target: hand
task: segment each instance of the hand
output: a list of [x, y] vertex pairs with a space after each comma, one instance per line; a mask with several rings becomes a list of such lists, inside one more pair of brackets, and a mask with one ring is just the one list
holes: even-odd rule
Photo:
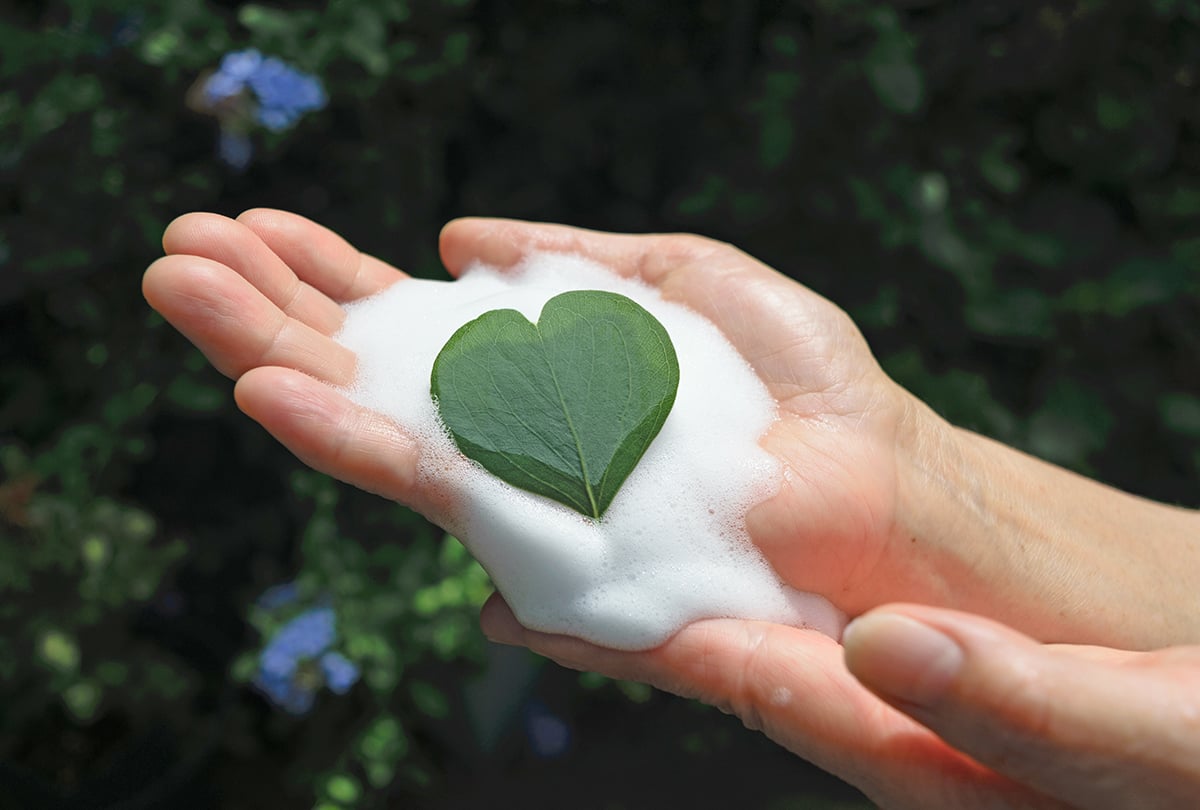
[[[627, 276], [636, 276], [712, 320], [744, 355], [780, 404], [780, 418], [762, 443], [782, 461], [780, 493], [751, 511], [747, 520], [753, 539], [786, 583], [821, 594], [852, 616], [888, 601], [916, 601], [986, 613], [1040, 638], [1145, 646], [1199, 633], [1200, 599], [1200, 547], [1189, 540], [1200, 525], [1194, 516], [1133, 499], [953, 429], [883, 374], [851, 320], [833, 304], [728, 245], [687, 235], [628, 236], [501, 220], [457, 220], [441, 233], [441, 257], [454, 276], [476, 260], [507, 269], [532, 250], [570, 251], [588, 256]], [[253, 210], [236, 219], [193, 213], [174, 221], [163, 236], [166, 254], [145, 273], [144, 292], [150, 303], [203, 350], [216, 367], [236, 380], [238, 404], [309, 465], [357, 486], [412, 506], [436, 522], [450, 511], [415, 481], [417, 447], [401, 427], [350, 402], [324, 383], [347, 384], [354, 376], [355, 358], [331, 339], [345, 318], [340, 304], [376, 293], [406, 276], [306, 219], [279, 211]], [[1163, 578], [1163, 570], [1193, 573]]]
[[853, 783], [886, 808], [1191, 808], [1200, 794], [1200, 647], [1179, 647], [1146, 654], [1069, 645], [1043, 645], [995, 622], [964, 613], [910, 605], [894, 605], [865, 614], [848, 627], [844, 647], [815, 632], [765, 623], [721, 619], [693, 623], [661, 647], [643, 654], [605, 650], [568, 637], [534, 633], [521, 627], [498, 596], [484, 608], [484, 628], [494, 640], [528, 647], [566, 666], [644, 682], [719, 706], [801, 756]]
[[[781, 459], [785, 475], [779, 494], [750, 513], [748, 523], [755, 541], [786, 582], [824, 595], [852, 616], [895, 599], [983, 610], [1037, 637], [1149, 642], [1196, 633], [1199, 556], [1194, 515], [1130, 498], [952, 429], [883, 375], [851, 321], [832, 304], [726, 245], [690, 236], [622, 236], [508, 221], [464, 220], [449, 224], [440, 238], [443, 261], [455, 276], [475, 259], [506, 269], [532, 249], [578, 252], [653, 285], [712, 320], [746, 357], [780, 403], [781, 418], [762, 443]], [[217, 368], [236, 379], [238, 404], [311, 466], [366, 489], [411, 505], [435, 521], [449, 510], [415, 481], [416, 444], [399, 426], [350, 402], [324, 383], [343, 384], [353, 379], [355, 358], [331, 339], [344, 318], [341, 306], [404, 279], [403, 273], [356, 251], [334, 234], [295, 215], [256, 209], [234, 220], [200, 213], [179, 218], [163, 236], [167, 256], [150, 266], [143, 285], [148, 301], [203, 350]], [[837, 642], [808, 630], [728, 619], [697, 622], [649, 653], [619, 653], [521, 628], [499, 597], [484, 608], [484, 630], [500, 640], [529, 646], [569, 665], [645, 681], [728, 707], [793, 750], [879, 796], [922, 807], [948, 797], [961, 801], [1032, 798], [1031, 788], [977, 764], [872, 695], [848, 674]], [[883, 687], [867, 656], [855, 668]], [[851, 658], [863, 654], [862, 635], [850, 634]], [[1047, 648], [1046, 655], [1089, 657]], [[968, 740], [947, 736], [972, 751]]]
[[[753, 536], [792, 586], [831, 595], [841, 608], [859, 613], [882, 593], [903, 592], [899, 567], [879, 565], [894, 537], [895, 443], [909, 398], [882, 373], [850, 319], [833, 305], [725, 244], [688, 236], [621, 236], [514, 222], [469, 220], [451, 223], [441, 237], [442, 256], [455, 276], [474, 260], [508, 268], [533, 249], [582, 252], [626, 275], [637, 276], [715, 321], [755, 367], [781, 406], [782, 417], [764, 442], [785, 464], [781, 494], [751, 514]], [[402, 429], [354, 405], [317, 380], [341, 385], [353, 379], [355, 359], [331, 339], [343, 320], [341, 304], [376, 292], [405, 277], [377, 260], [358, 253], [332, 233], [295, 215], [261, 210], [248, 212], [235, 221], [209, 214], [189, 214], [172, 223], [164, 237], [165, 256], [147, 270], [143, 289], [149, 302], [204, 351], [217, 368], [237, 380], [237, 403], [310, 465], [362, 487], [414, 506], [436, 522], [444, 511], [414, 481], [415, 446]]]
[[1069, 645], [1041, 645], [995, 622], [951, 611], [910, 606], [866, 614], [853, 627], [844, 640], [846, 661], [851, 672], [882, 698], [935, 732], [947, 743], [1014, 781], [1079, 808], [1181, 808], [1194, 806], [1200, 791], [1200, 646], [1176, 647], [1145, 653]]

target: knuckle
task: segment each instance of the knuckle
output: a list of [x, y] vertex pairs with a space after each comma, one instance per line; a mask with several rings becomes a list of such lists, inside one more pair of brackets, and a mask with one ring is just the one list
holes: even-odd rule
[[742, 252], [730, 243], [706, 236], [688, 233], [668, 234], [665, 243], [665, 252], [668, 257], [681, 262], [693, 262], [709, 259], [717, 255], [725, 254], [743, 256]]
[[766, 730], [767, 720], [771, 714], [769, 705], [774, 681], [772, 647], [769, 630], [752, 627], [745, 632], [750, 634], [742, 664], [733, 683], [733, 688], [728, 698], [728, 706], [749, 730]]
[[674, 267], [693, 264], [710, 258], [714, 255], [724, 252], [740, 252], [731, 245], [710, 237], [688, 233], [670, 233], [650, 237], [642, 256], [642, 269], [652, 277]]

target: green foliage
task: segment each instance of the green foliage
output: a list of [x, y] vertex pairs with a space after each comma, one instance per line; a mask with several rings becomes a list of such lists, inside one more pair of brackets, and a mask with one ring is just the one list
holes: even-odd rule
[[899, 14], [884, 4], [873, 9], [869, 19], [876, 32], [876, 41], [864, 60], [864, 65], [868, 78], [880, 101], [890, 111], [906, 115], [917, 113], [924, 99], [924, 78], [915, 60], [915, 46], [912, 38], [903, 27]]
[[0, 488], [4, 527], [0, 534], [0, 594], [4, 595], [0, 616], [0, 685], [8, 696], [11, 733], [24, 722], [35, 722], [56, 704], [82, 724], [94, 721], [103, 705], [109, 711], [125, 711], [146, 718], [170, 705], [196, 685], [174, 655], [145, 657], [146, 648], [132, 628], [133, 615], [155, 592], [164, 576], [186, 552], [182, 543], [162, 537], [154, 519], [140, 508], [94, 493], [88, 483], [86, 456], [106, 449], [100, 430], [80, 425], [35, 459], [13, 444], [0, 444], [0, 456], [5, 482]]
[[1160, 405], [1163, 421], [1170, 430], [1191, 438], [1200, 438], [1200, 397], [1179, 393], [1166, 395], [1160, 399]]
[[1145, 257], [1138, 257], [1118, 265], [1111, 274], [1101, 279], [1080, 281], [1067, 290], [1061, 297], [1061, 306], [1068, 310], [1089, 315], [1101, 315], [1120, 318], [1144, 308], [1159, 306], [1200, 293], [1200, 274], [1183, 262]]
[[[431, 806], [457, 788], [453, 774], [504, 769], [477, 767], [459, 685], [485, 664], [475, 615], [490, 585], [459, 543], [405, 510], [306, 472], [238, 413], [228, 382], [140, 301], [138, 275], [158, 254], [163, 227], [181, 212], [271, 205], [297, 210], [332, 226], [361, 248], [424, 276], [442, 275], [433, 238], [444, 219], [464, 213], [525, 217], [627, 231], [692, 230], [734, 242], [841, 304], [855, 316], [890, 373], [954, 421], [1145, 495], [1196, 506], [1200, 459], [1200, 265], [1197, 85], [1200, 81], [1200, 3], [1194, 0], [1057, 4], [843, 1], [766, 4], [662, 4], [537, 0], [505, 13], [469, 0], [276, 4], [77, 0], [10, 4], [0, 25], [0, 663], [0, 759], [34, 781], [96, 804], [120, 761], [151, 763], [120, 775], [121, 803], [182, 805], [163, 775], [191, 771], [199, 784], [240, 785], [254, 772], [279, 807]], [[188, 97], [228, 50], [253, 47], [321, 76], [331, 104], [286, 133], [264, 135], [246, 174], [231, 173], [216, 157], [217, 121], [197, 114]], [[325, 695], [306, 718], [283, 718], [242, 686], [253, 677], [258, 647], [282, 620], [255, 602], [267, 587], [293, 579], [303, 600], [334, 605], [346, 652], [364, 678], [348, 696]], [[636, 685], [572, 692], [547, 668], [535, 677], [572, 694], [566, 710], [591, 719], [648, 696]], [[0, 793], [20, 807], [57, 806], [59, 796], [21, 798], [7, 782]], [[773, 805], [821, 806], [789, 784]], [[520, 733], [507, 718], [495, 736], [519, 748]], [[622, 788], [602, 772], [586, 788], [595, 793]], [[504, 698], [519, 707], [531, 674]], [[717, 770], [688, 767], [688, 786]]]
[[614, 293], [584, 290], [562, 293], [547, 301], [536, 325], [512, 309], [490, 311], [457, 330], [437, 356], [432, 369], [431, 390], [447, 428], [463, 453], [509, 484], [556, 500], [587, 516], [600, 519], [665, 422], [674, 402], [679, 380], [678, 361], [669, 334], [653, 316], [632, 300]]

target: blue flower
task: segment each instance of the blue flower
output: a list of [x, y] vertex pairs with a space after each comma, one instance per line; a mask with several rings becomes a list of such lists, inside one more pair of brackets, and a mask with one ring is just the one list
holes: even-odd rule
[[307, 678], [296, 677], [296, 673], [286, 676], [261, 673], [255, 680], [255, 685], [272, 703], [291, 714], [300, 715], [307, 713], [314, 705], [317, 688]]
[[260, 52], [254, 49], [244, 51], [230, 52], [223, 57], [218, 70], [211, 75], [207, 81], [204, 90], [206, 96], [210, 102], [217, 102], [231, 97], [241, 92], [246, 86], [249, 79], [264, 61]]
[[273, 652], [297, 658], [314, 658], [327, 649], [336, 641], [336, 615], [331, 607], [317, 607], [301, 613], [281, 627], [264, 650], [264, 654]]
[[541, 701], [533, 698], [526, 704], [523, 714], [523, 724], [527, 740], [534, 754], [540, 758], [551, 759], [564, 755], [569, 749], [571, 742], [571, 731], [567, 722], [555, 714]]
[[262, 61], [246, 80], [259, 102], [258, 120], [267, 128], [277, 131], [290, 126], [304, 113], [324, 107], [328, 100], [317, 78], [293, 68], [273, 56]]
[[230, 167], [239, 171], [244, 170], [250, 164], [253, 154], [253, 144], [248, 134], [232, 130], [222, 126], [218, 139], [217, 149], [219, 158]]
[[320, 658], [320, 664], [327, 686], [336, 694], [346, 694], [358, 679], [360, 675], [358, 667], [338, 652], [327, 652]]
[[316, 607], [297, 615], [279, 629], [260, 653], [258, 670], [253, 683], [268, 699], [287, 712], [299, 715], [310, 711], [320, 686], [327, 685], [335, 694], [345, 694], [359, 680], [360, 672], [356, 665], [340, 653], [331, 649], [337, 640], [335, 613], [331, 607]]
[[305, 113], [323, 108], [328, 100], [321, 84], [317, 78], [294, 68], [276, 57], [264, 57], [255, 49], [227, 53], [218, 68], [208, 79], [203, 92], [210, 103], [222, 101], [249, 90], [258, 102], [256, 117], [260, 124], [276, 132], [291, 126]]
[[278, 132], [293, 126], [305, 113], [323, 108], [329, 100], [318, 78], [295, 68], [275, 57], [265, 57], [256, 48], [226, 53], [216, 70], [205, 78], [198, 94], [189, 96], [194, 109], [217, 116], [222, 128], [217, 147], [218, 156], [225, 164], [240, 172], [250, 165], [253, 154], [253, 145], [248, 133], [254, 122], [269, 130]]

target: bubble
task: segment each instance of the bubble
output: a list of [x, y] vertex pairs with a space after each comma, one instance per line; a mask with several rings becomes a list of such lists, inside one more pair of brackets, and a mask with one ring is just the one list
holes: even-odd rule
[[[659, 645], [687, 623], [705, 618], [736, 617], [814, 627], [837, 638], [846, 617], [821, 597], [799, 592], [783, 584], [752, 543], [744, 526], [747, 510], [775, 494], [784, 471], [758, 443], [775, 419], [777, 406], [757, 376], [713, 324], [679, 304], [662, 300], [655, 290], [578, 256], [542, 253], [529, 256], [518, 268], [501, 273], [485, 266], [473, 266], [455, 283], [405, 279], [372, 298], [352, 304], [337, 341], [358, 355], [358, 377], [347, 394], [358, 403], [389, 416], [415, 436], [422, 446], [418, 474], [452, 496], [458, 510], [450, 518], [464, 543], [486, 569], [522, 623], [535, 630], [573, 635], [613, 649], [644, 649]], [[430, 395], [430, 375], [436, 354], [459, 327], [489, 310], [512, 307], [535, 322], [547, 299], [573, 289], [607, 290], [630, 297], [653, 314], [670, 334], [680, 362], [680, 385], [668, 420], [601, 520], [594, 521], [558, 503], [510, 486], [462, 456], [445, 431]]]

